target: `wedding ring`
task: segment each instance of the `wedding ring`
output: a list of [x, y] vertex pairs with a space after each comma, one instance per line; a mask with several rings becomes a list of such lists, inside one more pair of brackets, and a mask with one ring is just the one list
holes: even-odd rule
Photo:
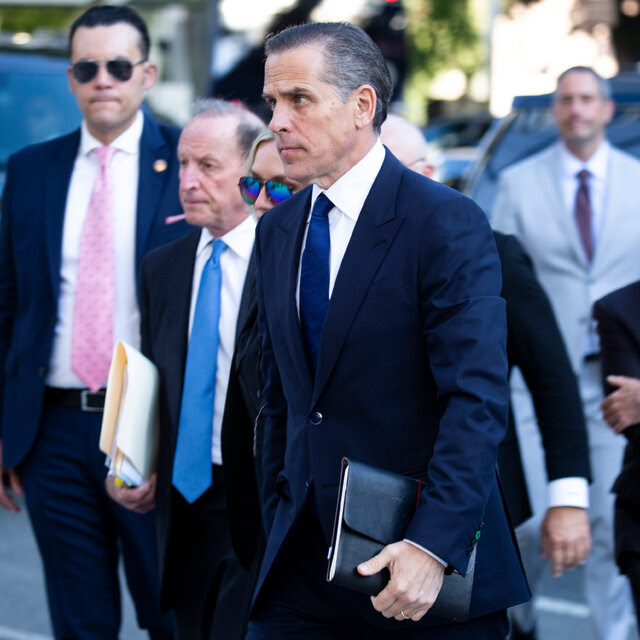
[[401, 612], [400, 612], [402, 616], [405, 620], [407, 620], [411, 619], [410, 616], [405, 615], [404, 611], [402, 609]]

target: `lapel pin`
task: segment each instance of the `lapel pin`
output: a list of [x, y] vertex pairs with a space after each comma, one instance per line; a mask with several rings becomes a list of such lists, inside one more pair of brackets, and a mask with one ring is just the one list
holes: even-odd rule
[[154, 161], [153, 166], [154, 171], [159, 173], [164, 172], [167, 168], [167, 162], [163, 159], [156, 159], [158, 160]]

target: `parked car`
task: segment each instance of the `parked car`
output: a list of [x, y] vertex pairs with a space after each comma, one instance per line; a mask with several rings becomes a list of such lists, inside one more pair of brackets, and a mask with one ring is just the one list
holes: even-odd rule
[[442, 116], [431, 121], [423, 132], [428, 142], [436, 146], [440, 151], [439, 174], [439, 180], [444, 183], [455, 188], [460, 188], [468, 172], [478, 159], [479, 155], [479, 143], [493, 121], [492, 115], [483, 112]]
[[4, 186], [8, 157], [14, 152], [29, 144], [46, 140], [69, 132], [79, 126], [82, 118], [74, 97], [69, 90], [66, 76], [67, 60], [44, 55], [20, 53], [13, 52], [0, 52], [0, 195]]
[[[508, 166], [540, 151], [557, 140], [557, 133], [550, 111], [553, 94], [515, 97], [510, 114], [492, 125], [481, 142], [479, 158], [462, 186], [462, 190], [480, 205], [487, 214], [491, 214], [499, 173]], [[640, 158], [640, 73], [623, 73], [611, 79], [611, 87], [616, 107], [614, 117], [608, 127], [607, 135], [612, 144]]]

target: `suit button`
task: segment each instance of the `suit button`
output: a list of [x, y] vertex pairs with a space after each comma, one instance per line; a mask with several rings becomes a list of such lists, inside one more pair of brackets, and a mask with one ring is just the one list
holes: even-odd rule
[[309, 422], [313, 425], [318, 425], [322, 422], [323, 418], [323, 417], [321, 413], [316, 411], [311, 414], [309, 418]]
[[40, 368], [39, 366], [38, 373], [39, 377], [44, 377], [46, 374], [46, 367], [42, 366]]

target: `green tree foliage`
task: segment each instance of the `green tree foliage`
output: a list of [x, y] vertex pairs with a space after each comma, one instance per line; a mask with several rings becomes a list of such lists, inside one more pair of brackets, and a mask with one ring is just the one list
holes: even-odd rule
[[[414, 116], [423, 117], [430, 82], [439, 72], [454, 69], [461, 69], [468, 77], [480, 67], [483, 61], [483, 44], [471, 14], [470, 0], [404, 0], [404, 5], [407, 16], [407, 39], [409, 43], [409, 80], [407, 90], [407, 99], [411, 106]], [[416, 109], [422, 110], [422, 115], [416, 114]]]
[[30, 6], [26, 7], [14, 6], [7, 6], [0, 9], [0, 26], [3, 31], [12, 32], [33, 32], [35, 29], [44, 27], [54, 30], [66, 29], [70, 23], [72, 18], [78, 10], [58, 7], [46, 7]]

